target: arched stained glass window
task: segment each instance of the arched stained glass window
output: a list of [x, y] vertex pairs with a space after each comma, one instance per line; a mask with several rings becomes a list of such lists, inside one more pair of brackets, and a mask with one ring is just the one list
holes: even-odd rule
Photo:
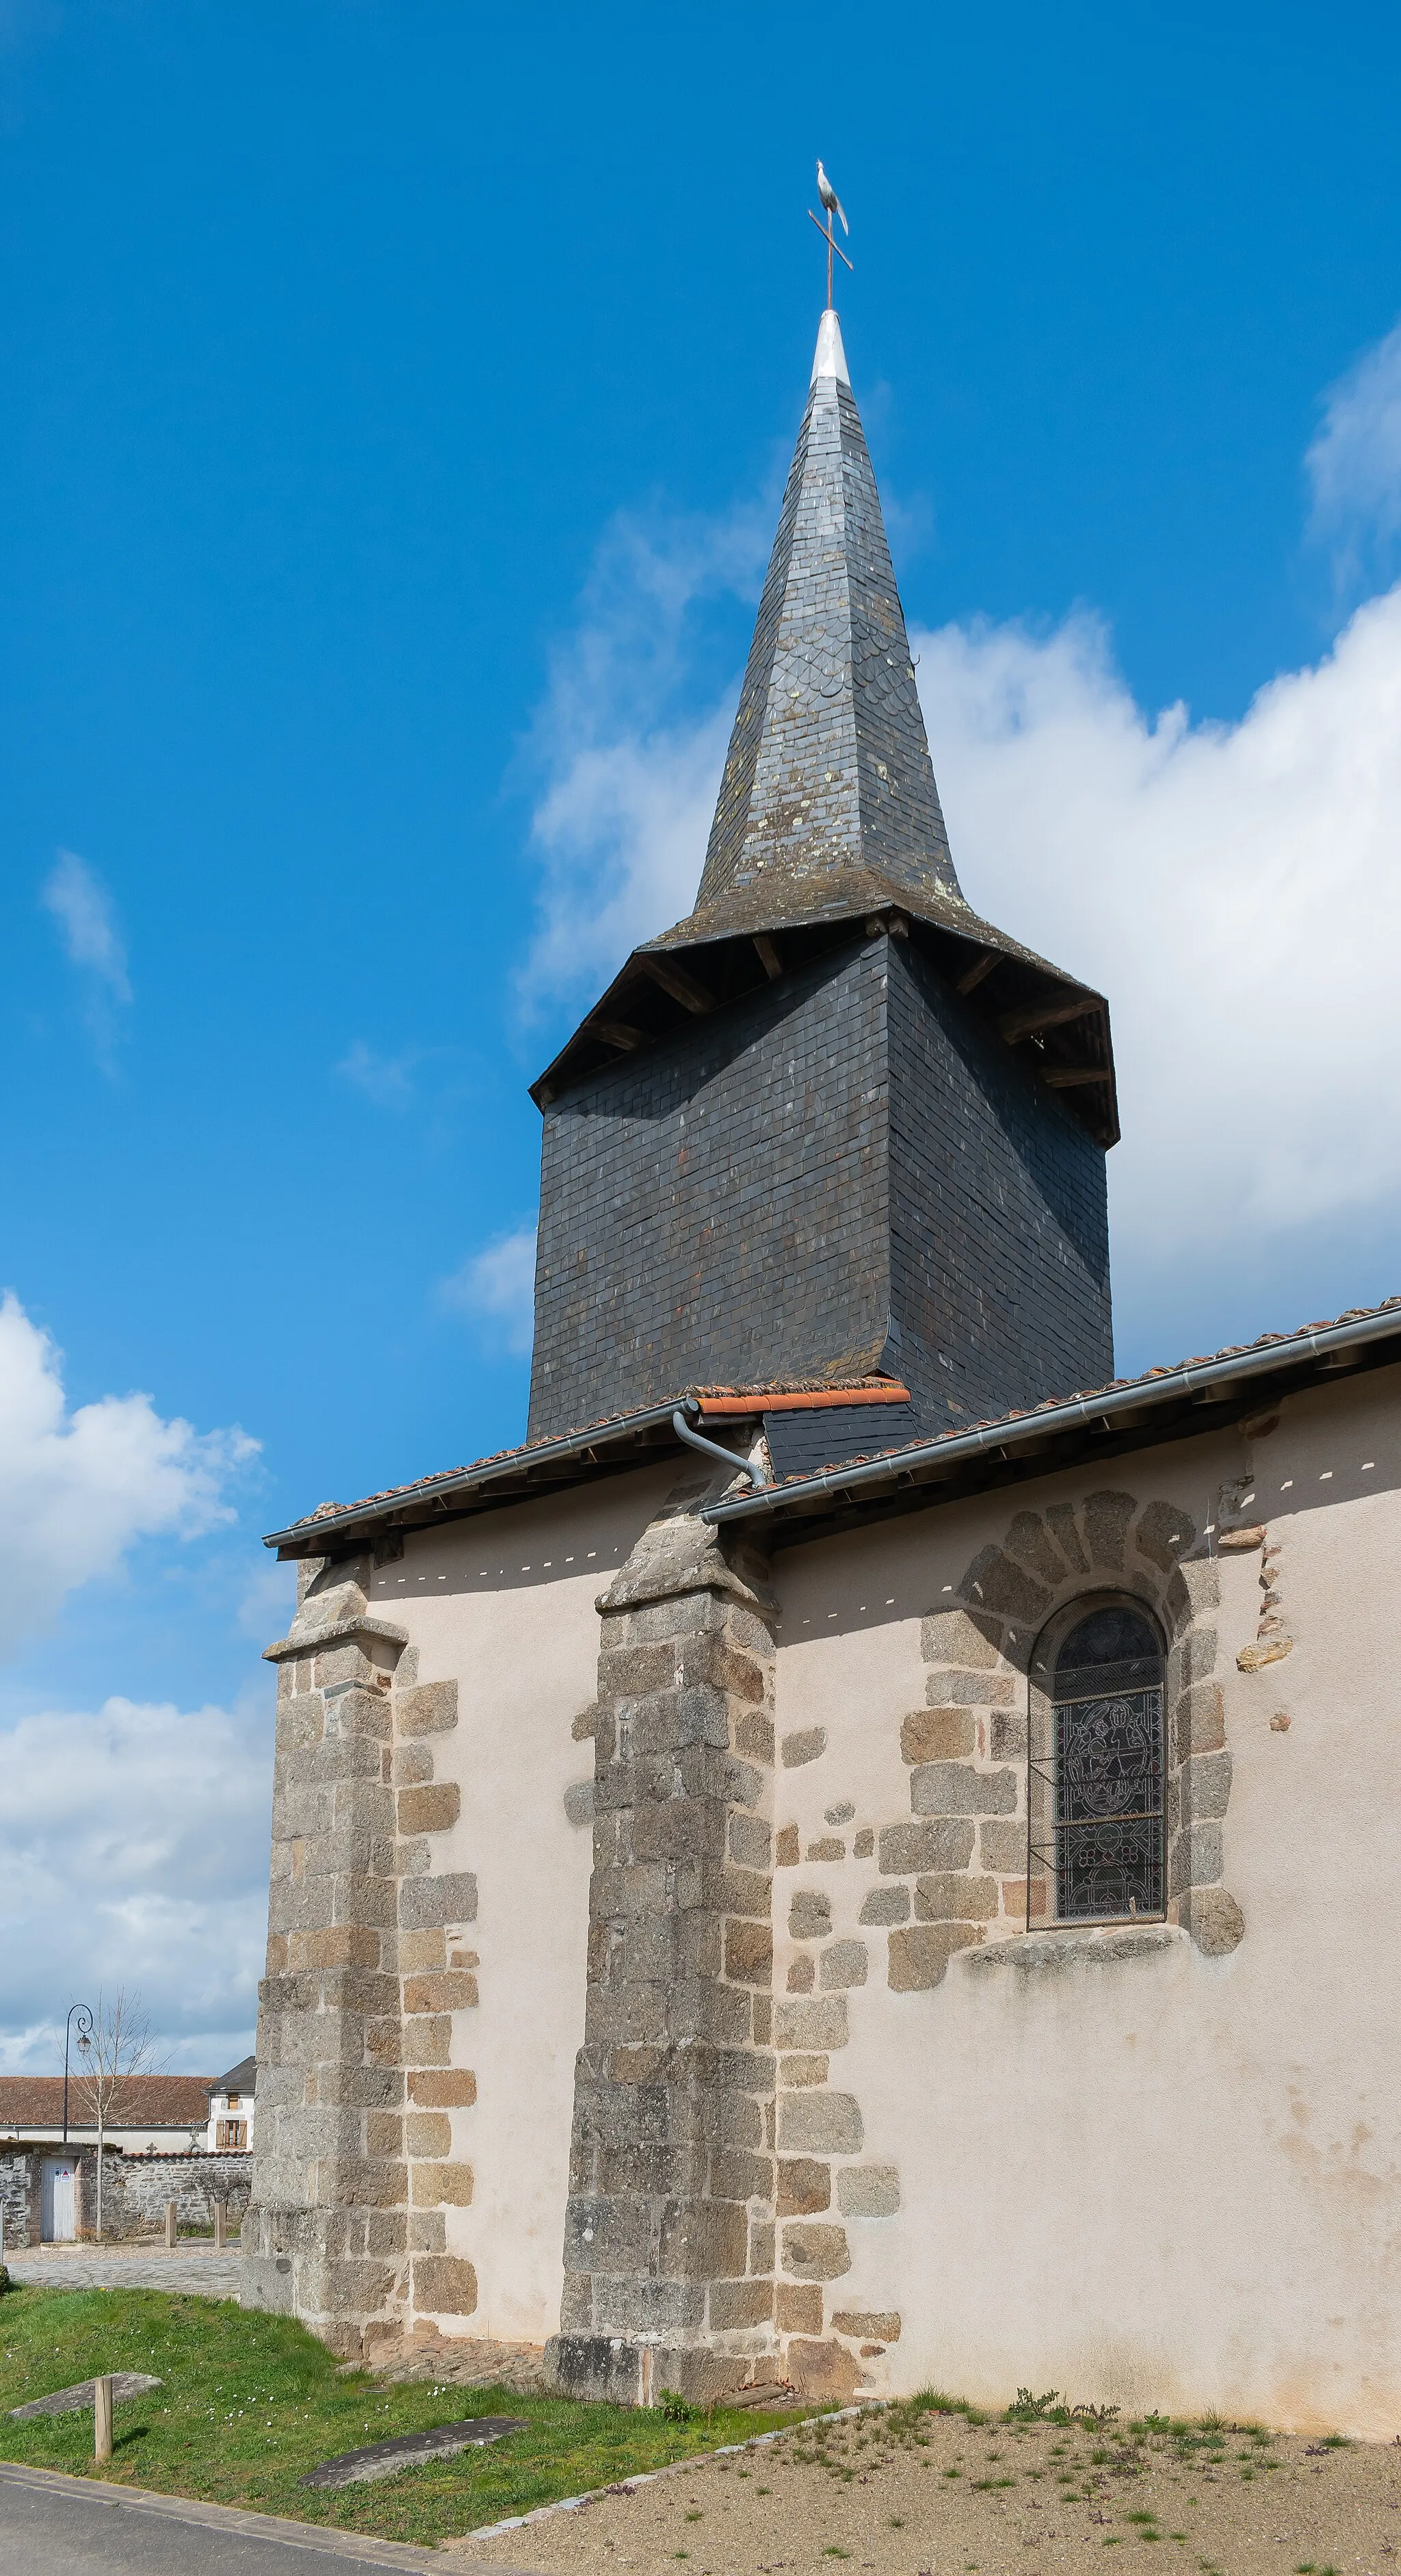
[[1053, 1779], [1056, 1909], [1060, 1918], [1110, 1918], [1163, 1912], [1163, 1658], [1160, 1638], [1148, 1618], [1133, 1605], [1109, 1603], [1089, 1611], [1064, 1636], [1055, 1664]]

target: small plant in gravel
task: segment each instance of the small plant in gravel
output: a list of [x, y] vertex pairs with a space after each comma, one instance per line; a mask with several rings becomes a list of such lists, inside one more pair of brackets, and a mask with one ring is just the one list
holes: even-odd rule
[[1015, 2400], [1007, 2410], [1008, 2419], [1026, 2422], [1052, 2422], [1063, 2424], [1070, 2420], [1070, 2407], [1057, 2389], [1051, 2389], [1038, 2396], [1030, 2388], [1023, 2386], [1018, 2388]]

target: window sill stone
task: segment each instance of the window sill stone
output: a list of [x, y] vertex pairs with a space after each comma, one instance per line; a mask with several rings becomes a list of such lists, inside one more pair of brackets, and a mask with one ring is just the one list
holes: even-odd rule
[[959, 1956], [966, 1971], [981, 1974], [1001, 1967], [1028, 1975], [1040, 1972], [1056, 1974], [1077, 1966], [1115, 1966], [1166, 1951], [1191, 1947], [1191, 1936], [1184, 1928], [1166, 1923], [1126, 1924], [1119, 1926], [1080, 1927], [1069, 1923], [1060, 1929], [1019, 1933], [963, 1951]]

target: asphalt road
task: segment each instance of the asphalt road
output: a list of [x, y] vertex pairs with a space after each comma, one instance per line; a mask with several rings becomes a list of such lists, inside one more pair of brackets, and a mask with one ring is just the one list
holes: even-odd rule
[[[0, 2576], [356, 2576], [356, 2570], [444, 2570], [441, 2554], [321, 2529], [280, 2518], [155, 2495], [0, 2462]], [[504, 2570], [476, 2560], [474, 2576], [521, 2576], [520, 2569]]]

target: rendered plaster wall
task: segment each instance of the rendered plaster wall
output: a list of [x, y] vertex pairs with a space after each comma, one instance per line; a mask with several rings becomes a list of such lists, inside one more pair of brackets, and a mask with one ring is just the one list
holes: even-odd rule
[[[931, 2382], [993, 2402], [1026, 2383], [1081, 2399], [1202, 2410], [1387, 2439], [1401, 2428], [1401, 2179], [1395, 1994], [1401, 1990], [1401, 1743], [1391, 1602], [1401, 1529], [1401, 1395], [1389, 1371], [1288, 1400], [1277, 1423], [1114, 1459], [1095, 1478], [1055, 1479], [778, 1554], [775, 2027], [779, 2072], [779, 2322], [823, 2347], [828, 2385], [909, 2391]], [[1180, 1802], [1174, 1824], [1173, 1923], [1124, 1933], [1024, 1929], [1025, 1736], [1005, 1654], [970, 1672], [963, 1701], [947, 1658], [949, 1608], [1002, 1580], [990, 1551], [1028, 1577], [1017, 1656], [1076, 1588], [1179, 1598], [1168, 1698]], [[1053, 1585], [1047, 1532], [1091, 1558]], [[1161, 1557], [1189, 1527], [1179, 1595]], [[929, 1728], [965, 1728], [940, 1749]]]
[[570, 1730], [596, 1699], [600, 1625], [596, 1606], [675, 1473], [671, 1467], [606, 1481], [551, 1502], [530, 1503], [409, 1537], [403, 1557], [373, 1570], [370, 1608], [408, 1629], [420, 1686], [456, 1683], [457, 1724], [433, 1739], [433, 1785], [459, 1791], [457, 1820], [432, 1836], [434, 1872], [473, 1874], [478, 1890], [466, 1984], [475, 1998], [452, 2009], [449, 2067], [475, 2076], [475, 2100], [410, 2115], [410, 2186], [417, 2117], [451, 2124], [445, 2149], [427, 2137], [417, 2198], [427, 2192], [440, 2153], [471, 2197], [444, 2208], [446, 2252], [473, 2267], [478, 2297], [471, 2312], [436, 2316], [442, 2333], [541, 2343], [558, 2330], [576, 2053], [584, 2031], [594, 1745]]

